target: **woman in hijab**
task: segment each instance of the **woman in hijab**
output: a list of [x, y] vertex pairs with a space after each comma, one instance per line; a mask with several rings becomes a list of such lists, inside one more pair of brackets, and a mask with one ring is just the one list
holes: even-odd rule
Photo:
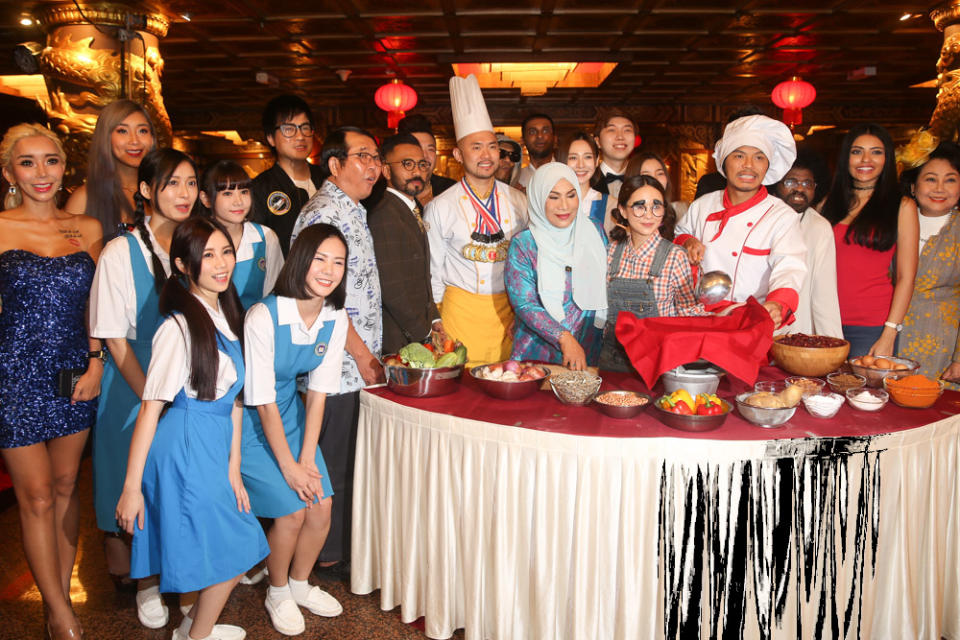
[[600, 345], [600, 329], [605, 323], [606, 296], [605, 291], [606, 254], [602, 229], [587, 216], [579, 213], [580, 189], [576, 175], [570, 167], [556, 161], [540, 166], [527, 187], [530, 220], [529, 228], [516, 235], [510, 245], [505, 271], [506, 288], [516, 315], [512, 359], [560, 363], [575, 371], [597, 363]]

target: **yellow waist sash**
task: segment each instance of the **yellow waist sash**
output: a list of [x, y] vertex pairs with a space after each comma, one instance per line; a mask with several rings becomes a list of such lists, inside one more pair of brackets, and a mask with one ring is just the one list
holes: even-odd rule
[[445, 332], [451, 337], [459, 340], [466, 346], [468, 358], [467, 367], [508, 359], [512, 348], [512, 337], [510, 330], [514, 317], [507, 294], [476, 294], [449, 285], [445, 290], [440, 310]]

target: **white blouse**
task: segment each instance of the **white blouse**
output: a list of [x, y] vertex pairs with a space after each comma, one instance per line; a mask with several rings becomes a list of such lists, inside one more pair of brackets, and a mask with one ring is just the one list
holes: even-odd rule
[[[325, 305], [311, 327], [306, 326], [299, 313], [295, 299], [277, 296], [277, 316], [279, 325], [289, 325], [292, 343], [296, 345], [306, 345], [314, 343], [323, 324], [331, 320], [336, 321], [323, 362], [308, 374], [307, 388], [315, 392], [336, 394], [340, 391], [341, 369], [349, 320], [345, 309], [336, 310], [330, 305]], [[251, 406], [270, 404], [276, 401], [274, 361], [275, 331], [270, 312], [264, 303], [255, 303], [247, 313], [244, 326], [246, 371], [244, 393], [244, 403]]]
[[[261, 225], [264, 236], [266, 265], [263, 292], [264, 298], [272, 291], [280, 271], [284, 263], [283, 253], [276, 233], [269, 227]], [[236, 250], [236, 262], [252, 260], [254, 255], [254, 245], [261, 242], [260, 237], [252, 223], [244, 222], [240, 243]]]
[[[152, 342], [152, 356], [146, 376], [142, 400], [159, 400], [170, 403], [182, 388], [188, 397], [197, 398], [197, 392], [189, 383], [191, 359], [190, 353], [191, 345], [190, 335], [182, 315], [177, 314], [166, 318], [157, 330]], [[237, 380], [237, 371], [230, 356], [218, 349], [218, 368], [216, 386], [216, 400], [222, 398]], [[237, 339], [222, 312], [214, 309], [198, 297], [201, 303], [212, 319], [216, 328], [229, 340]]]
[[[120, 236], [109, 241], [101, 253], [91, 288], [89, 308], [90, 314], [90, 332], [92, 336], [103, 339], [112, 338], [136, 339], [137, 335], [136, 330], [137, 301], [131, 258], [127, 238]], [[167, 254], [157, 241], [148, 225], [147, 230], [155, 252], [164, 268], [165, 276], [170, 274], [170, 260]], [[139, 230], [133, 230], [133, 235], [137, 241], [151, 275], [153, 271], [153, 263], [148, 250], [140, 235]]]

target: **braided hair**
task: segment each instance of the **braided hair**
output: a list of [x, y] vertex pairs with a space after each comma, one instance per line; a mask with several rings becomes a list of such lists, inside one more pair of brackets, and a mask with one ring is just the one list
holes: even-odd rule
[[[146, 184], [151, 195], [149, 199], [144, 196], [139, 188], [134, 196], [135, 205], [134, 216], [134, 224], [150, 254], [155, 286], [158, 293], [161, 291], [167, 278], [162, 263], [157, 255], [145, 222], [145, 207], [148, 200], [155, 201], [157, 195], [166, 185], [174, 171], [184, 162], [188, 163], [196, 171], [195, 165], [189, 157], [180, 151], [169, 148], [151, 150], [143, 159], [138, 169], [138, 185]], [[190, 211], [192, 217], [196, 207], [194, 203], [194, 211]]]

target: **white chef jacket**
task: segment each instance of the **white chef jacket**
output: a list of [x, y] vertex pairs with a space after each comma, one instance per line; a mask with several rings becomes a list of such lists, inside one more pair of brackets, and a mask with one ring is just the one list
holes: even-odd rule
[[[191, 341], [185, 318], [180, 314], [175, 314], [166, 318], [161, 324], [152, 340], [152, 355], [146, 376], [142, 400], [159, 400], [170, 403], [182, 389], [189, 398], [197, 398], [197, 392], [189, 383], [191, 368]], [[237, 371], [230, 356], [218, 349], [218, 368], [216, 384], [216, 399], [222, 398], [237, 380]], [[213, 309], [203, 299], [197, 298], [213, 321], [216, 328], [229, 340], [238, 340], [220, 309]]]
[[813, 208], [808, 208], [804, 213], [799, 214], [801, 234], [807, 247], [807, 261], [808, 274], [799, 293], [799, 303], [795, 315], [796, 322], [788, 327], [783, 327], [775, 333], [804, 333], [810, 335], [824, 335], [839, 338], [843, 337], [838, 297], [835, 241], [832, 225]]
[[[471, 234], [476, 228], [477, 215], [461, 181], [434, 198], [426, 207], [424, 217], [430, 250], [431, 282], [434, 301], [441, 302], [447, 286], [454, 286], [474, 294], [485, 295], [505, 293], [504, 268], [506, 262], [486, 263], [470, 261], [461, 254], [462, 248], [472, 242]], [[526, 198], [523, 193], [497, 180], [496, 185], [499, 216], [505, 239], [509, 240], [520, 231], [527, 227], [528, 222]]]
[[[323, 324], [332, 320], [336, 322], [323, 362], [308, 374], [307, 389], [318, 392], [334, 394], [339, 393], [342, 362], [348, 326], [348, 317], [345, 309], [336, 310], [329, 304], [325, 305], [312, 325], [308, 327], [301, 318], [294, 298], [277, 296], [277, 324], [290, 326], [291, 343], [298, 345], [313, 344]], [[252, 407], [276, 402], [275, 353], [275, 328], [269, 310], [264, 303], [255, 303], [247, 312], [244, 326], [245, 372], [244, 403]]]
[[[91, 287], [89, 307], [90, 313], [90, 333], [93, 337], [102, 339], [113, 338], [135, 339], [137, 307], [133, 271], [128, 241], [123, 235], [109, 241], [101, 253]], [[168, 254], [159, 244], [150, 227], [146, 225], [153, 248], [162, 265], [167, 276], [170, 272], [170, 262]], [[153, 263], [149, 252], [140, 235], [139, 229], [132, 232], [139, 245], [149, 271], [153, 274]]]
[[[272, 229], [264, 225], [260, 225], [264, 235], [266, 264], [263, 291], [263, 297], [267, 296], [273, 289], [280, 271], [284, 263], [284, 259], [277, 235]], [[255, 244], [261, 242], [259, 234], [251, 222], [244, 222], [240, 243], [236, 250], [236, 259], [237, 263], [253, 259]]]
[[799, 226], [799, 215], [779, 198], [769, 194], [756, 205], [730, 218], [721, 235], [712, 241], [720, 226], [720, 220], [707, 221], [707, 217], [713, 213], [723, 211], [723, 189], [703, 196], [692, 203], [687, 213], [676, 225], [676, 244], [682, 244], [686, 236], [693, 236], [705, 245], [704, 257], [700, 267], [704, 273], [717, 270], [727, 273], [734, 282], [727, 300], [734, 302], [745, 302], [750, 295], [763, 303], [771, 293], [778, 292], [770, 298], [785, 303], [793, 297], [793, 303], [785, 305], [792, 311], [807, 274], [806, 256], [807, 251]]

